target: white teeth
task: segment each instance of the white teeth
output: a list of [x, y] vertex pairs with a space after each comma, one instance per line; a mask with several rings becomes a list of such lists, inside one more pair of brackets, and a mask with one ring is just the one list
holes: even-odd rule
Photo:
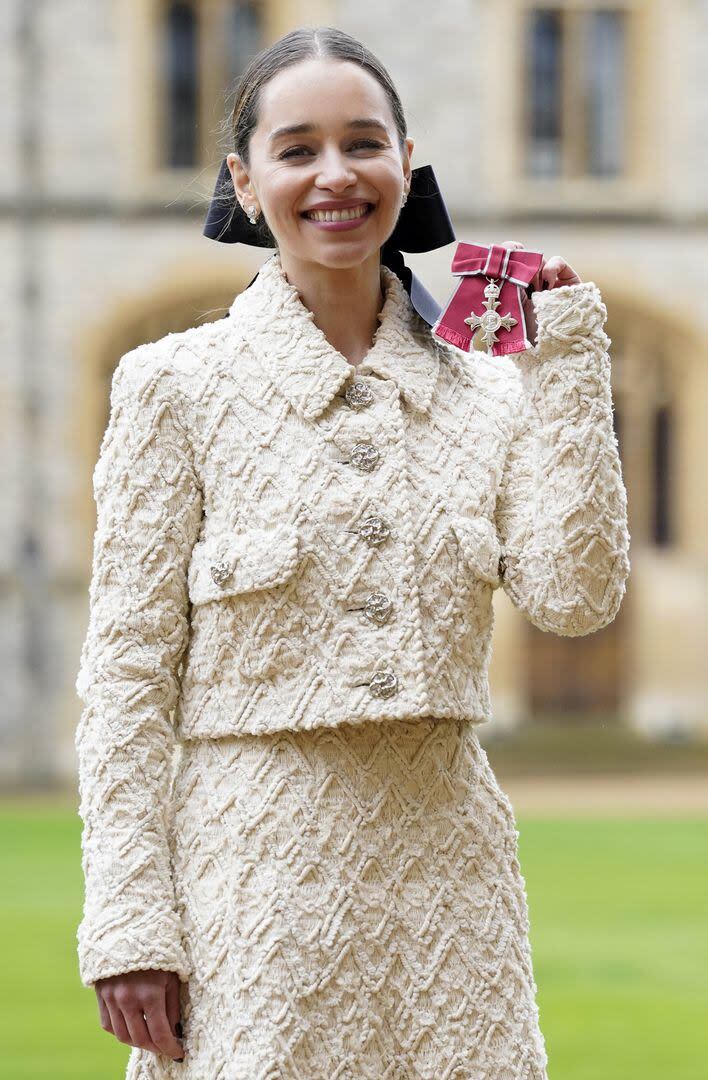
[[335, 221], [350, 220], [362, 217], [367, 213], [368, 207], [368, 203], [358, 207], [350, 208], [342, 210], [315, 210], [307, 212], [306, 216], [314, 220], [323, 221]]

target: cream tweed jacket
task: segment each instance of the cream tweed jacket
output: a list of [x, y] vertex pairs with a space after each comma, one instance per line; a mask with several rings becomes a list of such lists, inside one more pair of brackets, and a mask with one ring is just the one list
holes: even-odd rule
[[110, 414], [93, 477], [97, 513], [88, 626], [75, 687], [85, 705], [76, 731], [86, 900], [78, 937], [83, 983], [123, 971], [158, 967], [189, 975], [174, 902], [167, 837], [172, 750], [183, 739], [400, 718], [462, 717], [480, 725], [491, 716], [488, 678], [495, 590], [501, 587], [526, 618], [544, 631], [577, 637], [610, 624], [619, 609], [629, 574], [627, 504], [613, 422], [606, 312], [597, 284], [589, 281], [532, 295], [539, 333], [535, 347], [503, 358], [463, 352], [435, 337], [415, 311], [398, 276], [382, 265], [385, 300], [372, 348], [356, 370], [328, 341], [286, 277], [277, 251], [263, 265], [254, 283], [234, 298], [229, 317], [139, 346], [122, 357], [113, 375]]

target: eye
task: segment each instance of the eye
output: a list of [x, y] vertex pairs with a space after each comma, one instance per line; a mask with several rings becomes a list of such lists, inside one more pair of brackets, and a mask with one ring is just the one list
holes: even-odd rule
[[[361, 139], [350, 145], [352, 149], [362, 148], [369, 149], [378, 149], [383, 148], [383, 144], [377, 140], [371, 139]], [[302, 151], [309, 152], [309, 148], [304, 146], [298, 146], [289, 148], [279, 155], [279, 160], [300, 156]]]

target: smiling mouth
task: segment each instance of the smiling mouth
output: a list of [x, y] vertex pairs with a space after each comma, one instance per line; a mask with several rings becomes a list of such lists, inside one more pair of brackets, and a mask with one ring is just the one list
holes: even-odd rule
[[371, 213], [375, 207], [370, 203], [366, 203], [357, 207], [353, 207], [340, 210], [319, 210], [305, 211], [300, 215], [306, 219], [317, 221], [328, 221], [332, 222], [354, 220], [364, 217]]

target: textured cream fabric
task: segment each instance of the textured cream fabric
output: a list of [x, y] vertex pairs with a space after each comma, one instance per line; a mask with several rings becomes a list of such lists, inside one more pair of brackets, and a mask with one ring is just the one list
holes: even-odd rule
[[539, 1020], [529, 941], [529, 921], [512, 807], [495, 778], [471, 721], [421, 719], [372, 721], [359, 724], [185, 742], [174, 788], [174, 873], [192, 976], [179, 986], [185, 1055], [184, 1065], [136, 1048], [131, 1052], [127, 1080], [161, 1080], [188, 1076], [192, 1080], [452, 1080], [546, 1080], [546, 1051]]
[[[173, 751], [181, 739], [270, 737], [286, 730], [319, 739], [321, 729], [436, 718], [478, 725], [491, 717], [488, 678], [495, 588], [503, 587], [524, 615], [544, 630], [572, 636], [594, 632], [616, 617], [629, 571], [626, 496], [613, 428], [606, 312], [596, 284], [589, 282], [534, 294], [539, 344], [526, 352], [501, 358], [465, 354], [434, 337], [416, 314], [398, 277], [382, 266], [385, 301], [373, 347], [357, 371], [331, 346], [287, 279], [276, 253], [231, 307], [230, 317], [146, 344], [123, 356], [113, 377], [110, 417], [93, 478], [97, 512], [89, 619], [76, 685], [85, 706], [76, 731], [86, 894], [78, 941], [81, 979], [88, 985], [100, 977], [145, 967], [175, 970], [185, 982], [192, 972], [194, 937], [184, 938], [184, 910], [176, 898], [171, 839]], [[359, 408], [346, 396], [356, 379], [370, 391], [371, 402]], [[369, 533], [358, 531], [368, 517], [383, 519]], [[379, 454], [371, 472], [356, 466]]]

